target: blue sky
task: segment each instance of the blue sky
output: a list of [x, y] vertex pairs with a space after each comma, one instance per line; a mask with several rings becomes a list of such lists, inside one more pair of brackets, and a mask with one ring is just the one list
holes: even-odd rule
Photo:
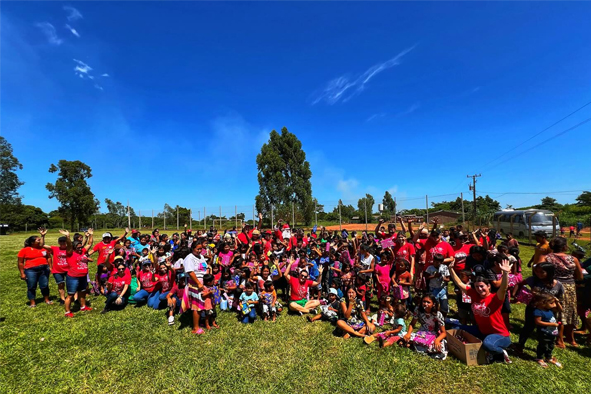
[[[467, 174], [482, 173], [477, 186], [505, 204], [520, 205], [534, 204], [545, 195], [504, 193], [589, 190], [589, 148], [591, 123], [586, 123], [528, 152], [530, 147], [591, 117], [590, 105], [506, 155], [501, 155], [591, 100], [591, 3], [583, 2], [480, 2], [438, 3], [411, 2], [341, 3], [331, 2], [253, 3], [163, 2], [3, 2], [1, 12], [1, 134], [7, 138], [25, 169], [18, 173], [25, 184], [20, 190], [25, 202], [51, 211], [59, 203], [48, 199], [45, 184], [56, 179], [46, 170], [60, 159], [83, 160], [94, 171], [89, 183], [105, 209], [104, 198], [129, 202], [137, 210], [159, 210], [165, 203], [190, 207], [250, 206], [258, 190], [255, 157], [270, 130], [286, 127], [301, 139], [313, 172], [313, 194], [330, 209], [340, 198], [352, 204], [368, 191], [380, 202], [385, 190], [390, 190], [405, 208], [425, 206], [418, 197], [429, 193], [436, 200], [453, 199], [460, 192], [469, 197]], [[563, 203], [574, 201], [577, 191], [552, 195]]]

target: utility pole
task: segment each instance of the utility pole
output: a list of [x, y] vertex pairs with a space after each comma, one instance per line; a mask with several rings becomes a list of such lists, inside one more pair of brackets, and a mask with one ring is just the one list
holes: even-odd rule
[[473, 175], [467, 175], [467, 178], [472, 178], [472, 184], [469, 185], [469, 190], [473, 191], [473, 220], [477, 219], [476, 218], [477, 207], [476, 198], [476, 179], [477, 177], [481, 177], [481, 174], [475, 174]]
[[428, 195], [424, 196], [426, 197], [426, 221], [428, 225], [429, 222], [429, 212], [428, 199]]
[[461, 193], [461, 199], [462, 215], [462, 225], [465, 225], [465, 217], [464, 204], [463, 193]]
[[177, 224], [177, 232], [179, 229], [179, 208], [178, 204], [176, 208]]

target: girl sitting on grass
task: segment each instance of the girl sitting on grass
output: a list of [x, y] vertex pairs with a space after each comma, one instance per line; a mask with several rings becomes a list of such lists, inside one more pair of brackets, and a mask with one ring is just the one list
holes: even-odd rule
[[391, 346], [396, 343], [403, 345], [404, 341], [403, 339], [407, 332], [407, 328], [405, 320], [407, 312], [405, 304], [397, 304], [394, 308], [394, 317], [391, 319], [392, 329], [379, 333], [368, 336], [364, 338], [365, 343], [369, 344], [373, 342], [377, 339], [379, 340], [379, 344], [381, 348]]
[[372, 334], [376, 327], [369, 321], [365, 312], [365, 307], [361, 299], [357, 298], [357, 290], [351, 286], [346, 290], [345, 297], [341, 299], [341, 315], [337, 322], [337, 327], [344, 332], [343, 338], [347, 339], [352, 336], [361, 337]]
[[[408, 332], [404, 336], [404, 340], [408, 347], [412, 345], [417, 352], [428, 355], [433, 358], [443, 360], [447, 357], [446, 334], [444, 318], [442, 314], [438, 309], [438, 303], [435, 297], [431, 294], [426, 294], [421, 299], [420, 305], [415, 310], [411, 323], [408, 328]], [[417, 332], [413, 332], [414, 325], [418, 322], [422, 325]]]

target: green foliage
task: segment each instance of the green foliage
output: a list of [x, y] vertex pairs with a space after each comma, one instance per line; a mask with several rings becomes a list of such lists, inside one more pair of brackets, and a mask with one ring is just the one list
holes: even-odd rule
[[584, 191], [583, 193], [579, 195], [576, 199], [577, 203], [575, 203], [579, 206], [582, 206], [591, 207], [591, 192], [587, 191]]
[[386, 191], [384, 195], [382, 203], [383, 203], [384, 207], [384, 214], [388, 215], [392, 215], [395, 214], [396, 207], [395, 202], [392, 196], [389, 192], [390, 191]]
[[27, 229], [37, 228], [42, 226], [47, 227], [49, 223], [49, 217], [42, 209], [31, 205], [15, 204], [0, 204], [0, 217], [3, 224], [9, 224], [9, 231], [21, 231]]
[[367, 214], [367, 222], [371, 223], [372, 219], [373, 206], [375, 203], [374, 197], [369, 194], [366, 194], [365, 197], [358, 199], [358, 216], [360, 217], [361, 221], [365, 221], [365, 217]]
[[563, 207], [563, 205], [558, 203], [556, 199], [546, 196], [548, 197], [544, 197], [541, 201], [541, 204], [537, 206], [538, 209], [542, 209], [549, 210], [555, 212], [559, 212]]
[[306, 159], [306, 155], [298, 138], [284, 127], [279, 135], [275, 130], [271, 131], [268, 142], [263, 145], [256, 159], [258, 171], [259, 194], [255, 200], [255, 205], [258, 211], [266, 214], [270, 212], [272, 206], [281, 210], [280, 206], [295, 203], [301, 211], [306, 224], [310, 223], [314, 213], [313, 209], [311, 179], [312, 174], [309, 163]]
[[91, 216], [97, 212], [99, 205], [87, 182], [88, 178], [92, 177], [91, 168], [84, 163], [78, 160], [74, 161], [60, 160], [57, 167], [53, 163], [49, 169], [50, 174], [58, 172], [58, 178], [54, 184], [50, 183], [46, 184], [46, 188], [50, 193], [48, 198], [56, 198], [61, 204], [58, 210], [62, 216], [66, 219], [69, 224], [72, 232], [76, 223], [80, 226], [87, 224]]
[[[18, 194], [18, 188], [24, 184], [24, 183], [20, 181], [15, 171], [20, 170], [24, 167], [13, 154], [13, 150], [11, 145], [4, 137], [0, 136], [0, 204], [5, 205], [20, 203], [21, 198]], [[6, 221], [6, 218], [1, 220]]]

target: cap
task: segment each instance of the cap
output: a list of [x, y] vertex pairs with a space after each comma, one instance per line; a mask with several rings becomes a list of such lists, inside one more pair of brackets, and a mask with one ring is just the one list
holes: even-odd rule
[[121, 260], [123, 260], [123, 256], [116, 256], [114, 259], [114, 261]]
[[130, 232], [133, 234], [136, 234], [140, 232], [136, 229], [134, 229]]
[[266, 235], [272, 235], [273, 234], [271, 230], [268, 230], [263, 233]]
[[224, 236], [225, 239], [228, 239], [232, 238], [232, 235], [228, 233], [227, 232]]
[[260, 235], [260, 231], [256, 229], [254, 230], [253, 230], [252, 234], [255, 235]]
[[282, 228], [285, 229], [289, 229], [290, 228], [288, 224], [284, 224]]
[[106, 238], [107, 237], [112, 238], [112, 234], [109, 232], [105, 232], [107, 233], [103, 233], [102, 238]]
[[337, 289], [333, 288], [330, 288], [328, 293], [330, 294], [334, 294], [334, 295], [338, 296], [338, 293]]

